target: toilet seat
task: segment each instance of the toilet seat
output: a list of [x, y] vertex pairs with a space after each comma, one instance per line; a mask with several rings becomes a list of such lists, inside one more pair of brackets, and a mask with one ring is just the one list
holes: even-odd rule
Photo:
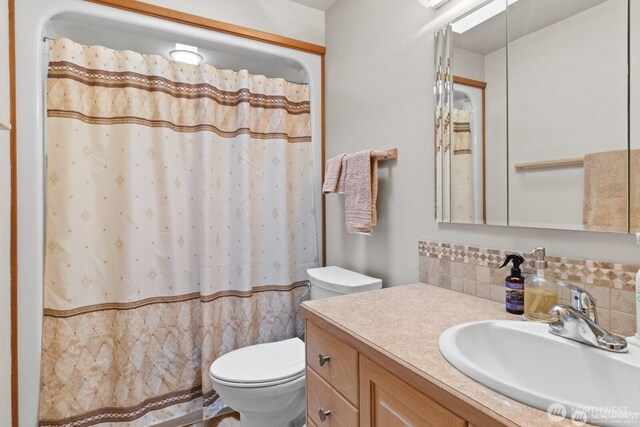
[[210, 376], [213, 382], [231, 387], [248, 388], [268, 387], [293, 381], [304, 376], [305, 368], [305, 345], [298, 337], [287, 340], [249, 346], [232, 351], [215, 360], [210, 367]]

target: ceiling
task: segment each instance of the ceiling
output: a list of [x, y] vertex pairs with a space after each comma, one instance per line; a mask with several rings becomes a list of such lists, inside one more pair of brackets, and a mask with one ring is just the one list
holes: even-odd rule
[[318, 10], [325, 11], [331, 7], [337, 0], [290, 0], [290, 1], [310, 7]]

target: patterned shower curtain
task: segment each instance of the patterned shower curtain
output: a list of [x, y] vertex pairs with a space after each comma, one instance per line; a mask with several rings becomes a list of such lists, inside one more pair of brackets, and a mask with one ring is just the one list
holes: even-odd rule
[[452, 109], [453, 131], [451, 166], [451, 216], [453, 222], [462, 223], [473, 223], [474, 219], [473, 202], [472, 159], [471, 128], [471, 115], [470, 111], [455, 108]]
[[302, 321], [296, 309], [307, 296], [306, 269], [318, 265], [312, 174], [309, 87], [279, 79], [169, 61], [160, 57], [79, 44], [63, 39], [51, 42], [48, 83], [45, 301], [41, 367], [40, 426], [83, 426], [120, 423], [129, 426], [148, 426], [204, 409], [208, 418], [222, 407], [207, 375], [212, 360], [235, 348], [302, 335]]

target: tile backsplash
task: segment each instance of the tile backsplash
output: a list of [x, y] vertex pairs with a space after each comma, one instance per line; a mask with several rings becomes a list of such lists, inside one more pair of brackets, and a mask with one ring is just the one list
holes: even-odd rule
[[[420, 281], [429, 284], [503, 303], [505, 299], [504, 279], [510, 273], [510, 266], [498, 269], [507, 253], [517, 252], [497, 249], [490, 249], [445, 243], [420, 241], [418, 245], [420, 260]], [[600, 324], [613, 332], [626, 336], [634, 335], [636, 329], [635, 282], [636, 273], [640, 267], [636, 266], [577, 259], [557, 256], [546, 256], [550, 270], [555, 278], [573, 283], [587, 290], [597, 301]], [[527, 261], [522, 267], [524, 275], [533, 273], [533, 258], [529, 253], [520, 253]], [[568, 303], [569, 293], [564, 288], [560, 298], [560, 303]]]

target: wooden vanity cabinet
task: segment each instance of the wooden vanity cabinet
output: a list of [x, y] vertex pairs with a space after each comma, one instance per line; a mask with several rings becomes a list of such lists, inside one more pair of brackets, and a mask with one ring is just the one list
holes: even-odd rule
[[388, 371], [360, 354], [359, 382], [361, 399], [360, 420], [360, 426], [391, 427], [421, 426], [430, 427], [467, 427], [467, 422], [395, 376]]
[[307, 398], [307, 425], [314, 427], [374, 427], [400, 427], [413, 426], [436, 427], [468, 427], [467, 422], [426, 395], [411, 386], [311, 321], [306, 320]]

